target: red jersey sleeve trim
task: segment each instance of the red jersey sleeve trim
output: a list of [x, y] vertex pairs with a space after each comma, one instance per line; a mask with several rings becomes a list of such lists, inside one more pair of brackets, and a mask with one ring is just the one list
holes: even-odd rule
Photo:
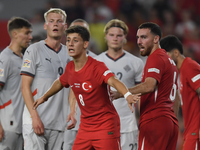
[[0, 109], [3, 109], [8, 106], [12, 103], [11, 98], [10, 100], [2, 105], [0, 105]]
[[34, 89], [36, 90], [32, 93], [33, 97], [37, 94], [37, 89]]

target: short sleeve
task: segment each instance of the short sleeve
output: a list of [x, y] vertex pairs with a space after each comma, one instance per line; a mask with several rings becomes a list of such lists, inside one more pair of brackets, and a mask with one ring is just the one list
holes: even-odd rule
[[61, 75], [59, 79], [62, 85], [67, 88], [69, 87], [68, 78], [68, 72], [69, 68], [68, 70], [68, 65], [66, 65], [65, 72]]
[[141, 82], [142, 75], [144, 67], [143, 61], [139, 59], [138, 58], [137, 69], [135, 76], [135, 82]]
[[36, 55], [38, 54], [37, 49], [34, 49], [34, 45], [30, 45], [32, 46], [29, 46], [25, 52], [24, 56], [23, 57], [23, 61], [21, 69], [21, 73], [19, 74], [24, 75], [24, 74], [27, 75], [34, 77], [35, 75], [36, 69], [37, 59], [40, 57]]
[[0, 84], [4, 86], [9, 75], [10, 65], [11, 67], [11, 61], [9, 61], [10, 58], [3, 56], [5, 55], [0, 55], [0, 62], [1, 60], [0, 65]]
[[197, 63], [193, 63], [188, 66], [190, 67], [187, 67], [187, 72], [184, 72], [187, 74], [186, 77], [190, 86], [196, 91], [200, 86], [200, 67]]
[[160, 83], [161, 78], [163, 73], [163, 69], [165, 66], [164, 62], [160, 57], [154, 58], [156, 57], [150, 57], [147, 59], [146, 66], [147, 69], [144, 71], [146, 71], [145, 75], [146, 73], [146, 77], [151, 77], [155, 79]]
[[112, 71], [109, 70], [103, 62], [99, 62], [98, 66], [97, 64], [94, 70], [94, 74], [97, 81], [98, 82], [100, 83], [98, 84], [102, 84], [103, 82], [107, 83], [107, 81], [111, 76], [115, 76], [114, 75], [112, 72]]

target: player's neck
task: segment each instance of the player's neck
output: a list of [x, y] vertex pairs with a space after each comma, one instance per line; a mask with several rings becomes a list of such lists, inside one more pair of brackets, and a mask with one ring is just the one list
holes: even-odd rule
[[110, 57], [115, 58], [117, 58], [121, 56], [124, 52], [122, 48], [117, 50], [116, 50], [109, 48], [107, 51], [107, 53]]
[[46, 44], [56, 51], [60, 49], [61, 44], [61, 40], [51, 39], [53, 38], [48, 38], [46, 39], [45, 40]]
[[22, 54], [21, 53], [23, 49], [21, 49], [23, 48], [19, 46], [19, 44], [12, 42], [11, 42], [9, 46], [9, 50], [10, 49], [17, 55], [21, 57], [22, 57]]
[[75, 70], [76, 72], [82, 69], [85, 65], [88, 59], [88, 57], [86, 53], [86, 51], [83, 53], [78, 57], [73, 57], [73, 59], [75, 66]]
[[185, 58], [183, 55], [180, 55], [177, 59], [177, 64], [176, 64], [178, 71], [180, 69]]
[[158, 49], [162, 49], [161, 48], [159, 44], [155, 44], [151, 51], [150, 55], [155, 51]]

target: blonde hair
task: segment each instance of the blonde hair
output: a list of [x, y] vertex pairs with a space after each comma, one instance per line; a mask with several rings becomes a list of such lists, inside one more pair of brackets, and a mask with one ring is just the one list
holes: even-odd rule
[[127, 35], [129, 30], [127, 25], [122, 21], [117, 19], [113, 19], [107, 23], [104, 29], [104, 33], [107, 34], [109, 29], [112, 27], [116, 27], [120, 28], [124, 31], [124, 35]]
[[47, 17], [49, 13], [55, 13], [60, 14], [64, 16], [64, 20], [66, 23], [67, 15], [64, 10], [63, 10], [59, 8], [50, 8], [44, 15], [45, 22], [47, 22]]

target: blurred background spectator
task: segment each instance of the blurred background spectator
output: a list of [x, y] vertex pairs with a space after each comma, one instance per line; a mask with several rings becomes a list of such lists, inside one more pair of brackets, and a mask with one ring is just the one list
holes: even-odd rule
[[[29, 20], [33, 25], [33, 43], [46, 37], [46, 33], [43, 29], [44, 18], [43, 15], [46, 10], [53, 7], [59, 7], [66, 11], [67, 15], [67, 20], [68, 26], [74, 19], [81, 18], [88, 22], [90, 26], [91, 37], [96, 45], [90, 49], [97, 54], [101, 53], [107, 49], [103, 31], [105, 25], [110, 19], [117, 18], [122, 20], [129, 26], [129, 33], [127, 36], [127, 42], [125, 46], [126, 50], [135, 55], [140, 57], [138, 48], [136, 42], [136, 33], [139, 25], [144, 22], [149, 21], [157, 23], [161, 28], [164, 36], [171, 34], [177, 35], [182, 42], [184, 47], [184, 55], [190, 57], [200, 63], [200, 0], [127, 0], [25, 0], [5, 0], [0, 2], [0, 51], [4, 49], [9, 43], [10, 38], [7, 33], [7, 21], [14, 16], [20, 16]], [[179, 119], [180, 125], [180, 137], [178, 141], [177, 149], [182, 150], [182, 133], [184, 129], [182, 123], [181, 110]], [[63, 36], [63, 44], [65, 44], [65, 36]]]

